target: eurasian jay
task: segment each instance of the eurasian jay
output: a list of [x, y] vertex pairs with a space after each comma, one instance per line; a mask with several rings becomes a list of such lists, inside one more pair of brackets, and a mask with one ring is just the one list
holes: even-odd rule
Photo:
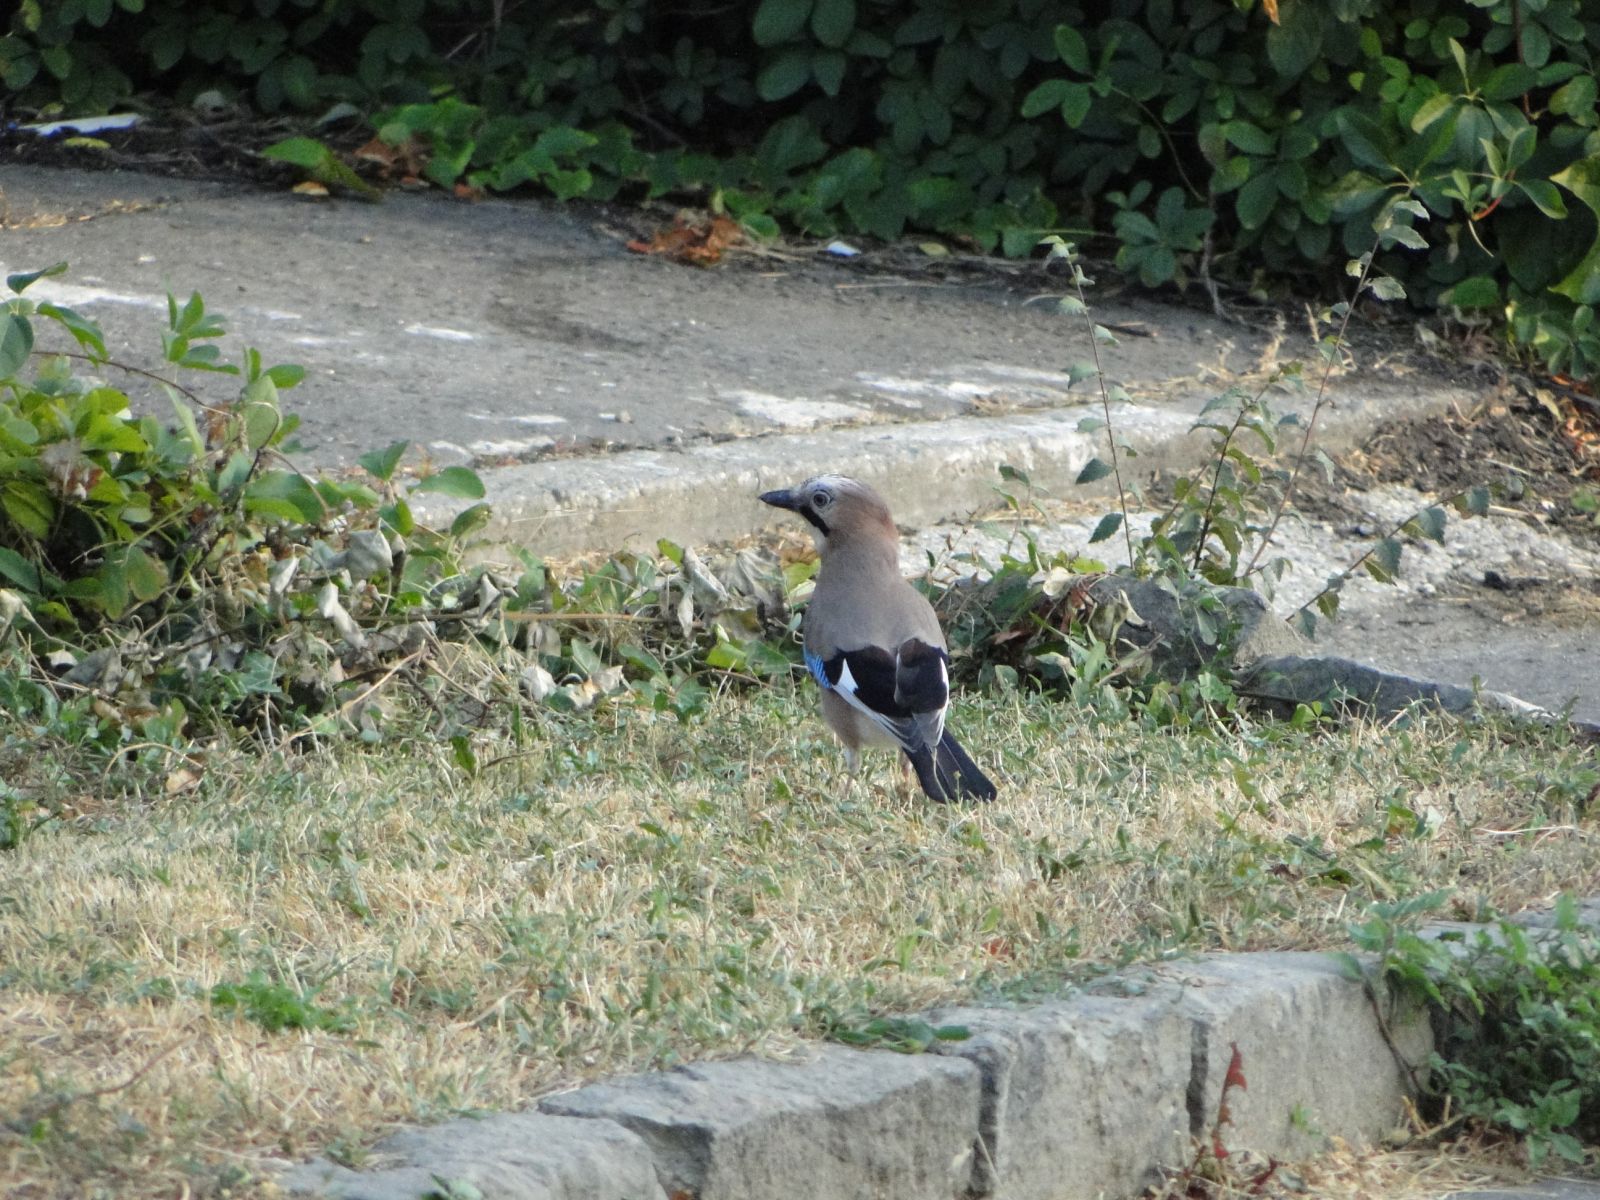
[[928, 796], [940, 802], [967, 796], [988, 801], [998, 792], [944, 725], [949, 701], [947, 645], [931, 605], [899, 572], [897, 532], [886, 504], [870, 486], [842, 475], [821, 475], [791, 489], [766, 492], [759, 497], [765, 503], [797, 513], [811, 524], [821, 557], [820, 572], [803, 620], [805, 662], [822, 691], [823, 717], [843, 744], [848, 768], [854, 775], [863, 745], [899, 746]]

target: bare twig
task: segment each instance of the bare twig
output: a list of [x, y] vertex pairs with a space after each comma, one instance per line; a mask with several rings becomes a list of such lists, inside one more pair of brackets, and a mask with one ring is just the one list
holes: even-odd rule
[[197, 394], [180, 384], [149, 370], [107, 358], [103, 359], [96, 356], [74, 351], [50, 351], [42, 352], [62, 357], [88, 362], [96, 366], [107, 366], [116, 368], [124, 372], [141, 376], [170, 387], [177, 391], [197, 407], [209, 413], [225, 411], [217, 406], [206, 404]]

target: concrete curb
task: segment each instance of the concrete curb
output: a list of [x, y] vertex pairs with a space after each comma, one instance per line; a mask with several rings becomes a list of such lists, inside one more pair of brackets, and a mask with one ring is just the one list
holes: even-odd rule
[[[896, 519], [908, 525], [927, 525], [996, 507], [1000, 465], [1017, 467], [1054, 494], [1088, 497], [1106, 494], [1111, 482], [1077, 488], [1072, 485], [1086, 462], [1105, 451], [1104, 432], [1079, 433], [1078, 422], [1103, 413], [1098, 402], [1040, 412], [848, 427], [596, 456], [556, 459], [494, 469], [483, 473], [494, 513], [483, 537], [490, 543], [511, 543], [547, 556], [653, 545], [661, 536], [686, 545], [734, 540], [779, 520], [754, 500], [760, 490], [834, 470], [862, 477], [892, 498]], [[1173, 407], [1126, 404], [1111, 408], [1117, 436], [1136, 452], [1130, 474], [1191, 468], [1209, 457], [1209, 435], [1190, 433], [1202, 402], [1198, 399]], [[1317, 445], [1332, 452], [1357, 443], [1382, 420], [1427, 415], [1468, 400], [1464, 390], [1434, 387], [1396, 391], [1367, 389], [1325, 409], [1318, 422]], [[418, 517], [441, 526], [467, 505], [463, 502], [418, 496]], [[1309, 399], [1302, 396], [1280, 406], [1285, 411], [1309, 412]]]
[[1365, 990], [1331, 955], [1285, 952], [1203, 958], [1130, 970], [1076, 996], [1027, 1008], [961, 1007], [924, 1014], [932, 1024], [965, 1024], [971, 1036], [920, 1056], [818, 1045], [799, 1064], [742, 1059], [627, 1077], [545, 1099], [536, 1112], [455, 1122], [396, 1135], [377, 1148], [383, 1169], [356, 1173], [323, 1161], [288, 1169], [277, 1182], [288, 1194], [344, 1200], [416, 1200], [449, 1184], [469, 1184], [486, 1200], [561, 1200], [578, 1196], [622, 1199], [786, 1200], [795, 1195], [951, 1200], [992, 1196], [1018, 1200], [1129, 1196], [1187, 1158], [1190, 1139], [1210, 1130], [1234, 1047], [1238, 1047], [1249, 1088], [1231, 1095], [1227, 1145], [1282, 1157], [1308, 1153], [1332, 1136], [1371, 1144], [1399, 1120], [1412, 1069], [1425, 1061], [1433, 1039], [1425, 1010], [1385, 998], [1382, 1022]]

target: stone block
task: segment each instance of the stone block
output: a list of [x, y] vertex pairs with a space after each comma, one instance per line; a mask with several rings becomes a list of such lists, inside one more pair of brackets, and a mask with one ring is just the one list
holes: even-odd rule
[[1422, 1006], [1385, 1000], [1382, 1024], [1361, 983], [1346, 976], [1339, 962], [1327, 955], [1295, 952], [1266, 952], [1163, 965], [1154, 972], [1156, 978], [1182, 986], [1181, 1009], [1192, 1023], [1193, 1069], [1188, 1104], [1192, 1134], [1205, 1137], [1212, 1127], [1234, 1044], [1238, 1047], [1247, 1088], [1229, 1093], [1231, 1123], [1222, 1129], [1223, 1145], [1284, 1159], [1304, 1157], [1325, 1147], [1327, 1137], [1337, 1136], [1358, 1144], [1374, 1144], [1401, 1120], [1405, 1097], [1414, 1091], [1409, 1063], [1420, 1079], [1433, 1044], [1428, 1015]]
[[640, 1138], [612, 1122], [573, 1119], [535, 1113], [510, 1113], [403, 1130], [380, 1142], [372, 1154], [378, 1169], [356, 1171], [322, 1160], [291, 1168], [277, 1179], [278, 1187], [290, 1195], [342, 1200], [416, 1200], [428, 1194], [445, 1194], [445, 1184], [468, 1183], [486, 1200], [666, 1200], [648, 1147]]
[[1188, 1151], [1190, 1124], [1186, 1103], [1191, 1073], [1191, 1023], [1180, 1010], [1175, 989], [1166, 988], [1154, 997], [1087, 996], [1020, 1009], [944, 1008], [926, 1017], [933, 1025], [965, 1025], [973, 1034], [968, 1040], [937, 1043], [937, 1053], [972, 1061], [984, 1074], [981, 1137], [972, 1184], [973, 1194], [1019, 1200], [1135, 1196], [1156, 1179], [1159, 1168], [1182, 1163]]
[[652, 1148], [660, 1181], [670, 1196], [682, 1192], [698, 1200], [793, 1200], [797, 1196], [869, 1198], [873, 1200], [947, 1200], [964, 1195], [971, 1175], [980, 1110], [980, 1076], [976, 1066], [963, 1060], [820, 1045], [810, 1049], [807, 1062], [787, 1063], [748, 1059], [695, 1065], [591, 1086], [541, 1102], [541, 1111], [564, 1116], [607, 1118], [638, 1134]]

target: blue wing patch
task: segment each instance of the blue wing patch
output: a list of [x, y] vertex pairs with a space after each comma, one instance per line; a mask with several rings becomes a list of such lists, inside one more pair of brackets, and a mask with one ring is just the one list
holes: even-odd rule
[[805, 648], [803, 654], [806, 665], [817, 682], [824, 690], [832, 690], [834, 685], [827, 676], [824, 660], [809, 648]]

